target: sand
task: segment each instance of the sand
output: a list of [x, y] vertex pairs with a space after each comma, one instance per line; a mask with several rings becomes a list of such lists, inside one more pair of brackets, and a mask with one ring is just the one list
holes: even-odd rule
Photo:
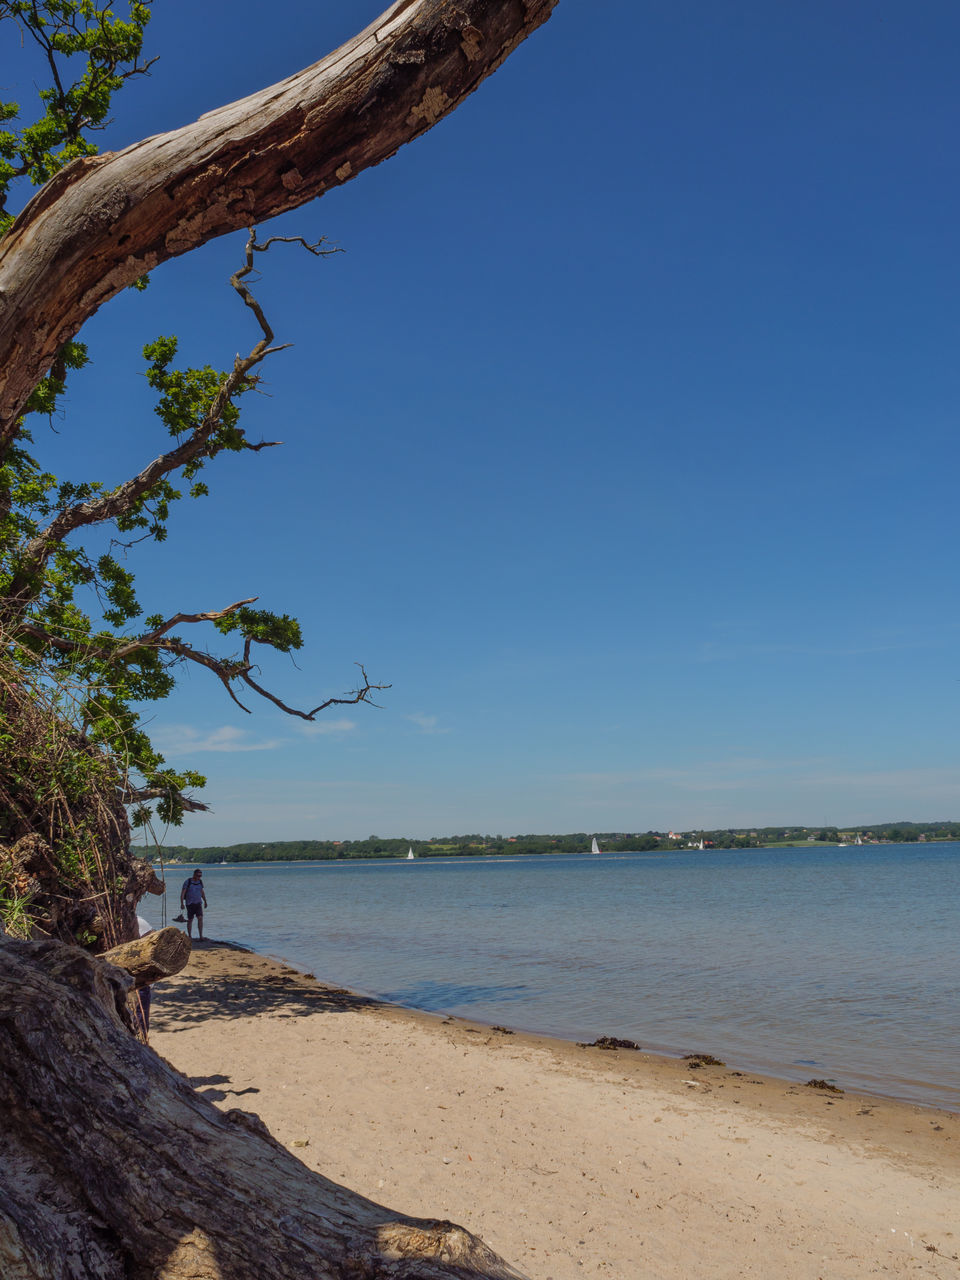
[[841, 1280], [873, 1275], [960, 1278], [960, 1115], [863, 1095], [830, 1093], [721, 1066], [691, 1067], [690, 1063], [630, 1050], [606, 1051], [392, 1007], [331, 987], [280, 963], [226, 944], [209, 943], [196, 948], [186, 971], [155, 990], [151, 1044], [216, 1105], [253, 1111], [306, 1166], [400, 1212], [461, 1222], [534, 1280], [571, 1280], [593, 1274], [625, 1280], [746, 1277]]

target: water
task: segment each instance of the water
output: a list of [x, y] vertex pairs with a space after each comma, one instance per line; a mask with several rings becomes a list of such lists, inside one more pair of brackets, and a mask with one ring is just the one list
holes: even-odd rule
[[[208, 898], [207, 932], [285, 959], [333, 982], [405, 1005], [585, 1041], [604, 1035], [632, 1038], [654, 1052], [710, 1051], [732, 1065], [798, 1080], [823, 1077], [849, 1087], [960, 1110], [960, 972], [957, 907], [960, 897], [960, 844], [548, 857], [274, 864], [203, 868]], [[186, 868], [169, 869], [171, 917]]]

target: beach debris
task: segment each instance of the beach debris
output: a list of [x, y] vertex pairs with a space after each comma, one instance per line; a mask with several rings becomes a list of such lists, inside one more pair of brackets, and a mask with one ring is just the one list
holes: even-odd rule
[[606, 1036], [602, 1036], [591, 1042], [577, 1042], [579, 1047], [594, 1047], [607, 1050], [625, 1049], [638, 1050], [642, 1047], [637, 1042], [627, 1039]]
[[514, 1031], [501, 1025], [493, 1025], [490, 1030], [506, 1035], [510, 1035], [514, 1034]]
[[135, 990], [180, 972], [187, 965], [191, 952], [191, 942], [181, 930], [170, 926], [125, 943], [103, 953], [102, 958], [133, 976]]
[[815, 1078], [806, 1082], [806, 1087], [814, 1088], [838, 1094], [843, 1094], [844, 1090], [825, 1079]]
[[688, 1063], [688, 1069], [697, 1069], [706, 1066], [726, 1066], [725, 1062], [711, 1054], [707, 1053], [691, 1053], [683, 1055], [683, 1060]]
[[305, 1147], [309, 1145], [309, 1139], [304, 1140], [294, 1140], [291, 1145], [294, 1147], [301, 1148]]

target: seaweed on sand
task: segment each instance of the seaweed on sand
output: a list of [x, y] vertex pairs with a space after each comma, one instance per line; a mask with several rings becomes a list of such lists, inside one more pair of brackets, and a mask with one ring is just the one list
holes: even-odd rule
[[603, 1036], [590, 1043], [582, 1042], [578, 1042], [578, 1047], [593, 1047], [610, 1050], [621, 1049], [639, 1050], [641, 1046], [638, 1043], [628, 1039], [623, 1039], [607, 1036]]

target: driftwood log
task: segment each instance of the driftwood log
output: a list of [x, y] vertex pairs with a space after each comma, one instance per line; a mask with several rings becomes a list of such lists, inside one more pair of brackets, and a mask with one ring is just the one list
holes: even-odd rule
[[170, 1066], [130, 1034], [125, 1002], [130, 979], [103, 960], [56, 942], [16, 942], [0, 938], [0, 1274], [4, 1280], [325, 1280], [515, 1280], [518, 1274], [467, 1231], [447, 1222], [409, 1218], [392, 1212], [307, 1169], [272, 1138], [258, 1117], [241, 1111], [220, 1112], [200, 1096]]
[[187, 934], [172, 926], [160, 930], [122, 944], [102, 954], [102, 959], [123, 970], [132, 977], [135, 990], [179, 973], [186, 966], [191, 953], [191, 944]]

